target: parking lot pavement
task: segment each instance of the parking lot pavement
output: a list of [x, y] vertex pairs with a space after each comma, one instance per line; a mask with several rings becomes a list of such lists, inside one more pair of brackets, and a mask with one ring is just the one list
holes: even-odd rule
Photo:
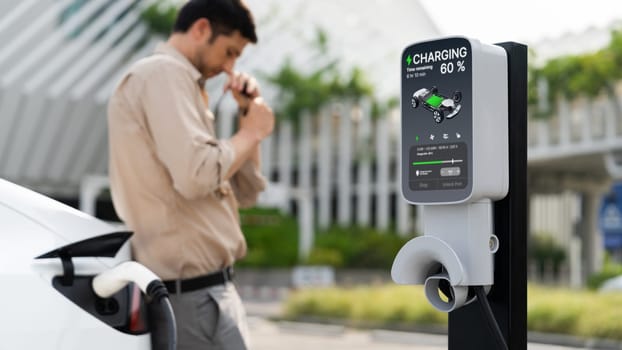
[[[250, 316], [249, 321], [254, 350], [289, 350], [293, 348], [297, 350], [314, 350], [318, 349], [333, 350], [407, 350], [447, 350], [447, 336], [416, 333], [398, 332], [379, 330], [354, 330], [342, 326], [270, 321], [260, 317]], [[577, 350], [578, 348], [529, 343], [528, 350]]]
[[404, 350], [408, 349], [423, 350], [437, 350], [446, 349], [446, 345], [440, 344], [435, 345], [431, 344], [392, 343], [374, 338], [373, 332], [353, 330], [338, 326], [330, 326], [311, 324], [276, 322], [268, 321], [258, 317], [250, 317], [249, 322], [254, 350], [290, 350], [294, 348], [298, 350], [336, 349], [345, 350]]
[[[314, 350], [318, 349], [329, 350], [347, 350], [351, 349], [364, 350], [447, 350], [447, 336], [406, 332], [398, 332], [382, 330], [357, 330], [337, 325], [328, 325], [292, 322], [270, 321], [270, 317], [280, 316], [282, 303], [277, 301], [267, 302], [256, 302], [245, 300], [245, 304], [249, 317], [249, 325], [255, 350], [290, 350], [295, 346], [295, 350]], [[529, 343], [528, 350], [576, 350], [580, 348]]]

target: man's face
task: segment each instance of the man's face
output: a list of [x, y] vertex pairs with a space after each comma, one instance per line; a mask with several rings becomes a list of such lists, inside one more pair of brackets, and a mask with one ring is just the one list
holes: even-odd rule
[[245, 38], [237, 30], [229, 34], [221, 34], [213, 38], [206, 39], [204, 44], [198, 47], [196, 60], [198, 69], [205, 78], [211, 78], [223, 72], [232, 73], [234, 65], [236, 61], [249, 41]]

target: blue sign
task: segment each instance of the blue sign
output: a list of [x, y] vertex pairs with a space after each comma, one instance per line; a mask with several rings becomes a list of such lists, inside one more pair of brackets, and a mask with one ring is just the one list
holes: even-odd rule
[[622, 182], [614, 185], [611, 192], [604, 197], [602, 203], [599, 214], [599, 227], [604, 236], [604, 245], [606, 249], [615, 249], [622, 248]]

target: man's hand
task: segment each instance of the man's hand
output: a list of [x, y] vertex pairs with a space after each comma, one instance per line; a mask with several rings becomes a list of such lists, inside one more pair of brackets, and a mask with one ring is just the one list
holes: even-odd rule
[[248, 107], [248, 111], [245, 117], [240, 119], [240, 131], [248, 132], [255, 137], [257, 141], [260, 141], [267, 137], [272, 133], [275, 123], [275, 118], [272, 109], [266, 105], [261, 97], [258, 97], [251, 100]]
[[260, 96], [259, 86], [255, 78], [245, 73], [234, 72], [229, 74], [229, 78], [224, 87], [224, 91], [231, 90], [233, 96], [241, 110], [248, 111], [250, 105], [252, 100]]

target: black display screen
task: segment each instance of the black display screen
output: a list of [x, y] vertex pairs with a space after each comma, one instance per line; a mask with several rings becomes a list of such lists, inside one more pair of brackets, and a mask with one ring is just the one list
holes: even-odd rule
[[464, 38], [449, 38], [415, 44], [405, 49], [402, 56], [402, 94], [401, 98], [402, 126], [402, 187], [405, 198], [411, 202], [424, 203], [460, 202], [470, 196], [472, 187], [472, 112], [472, 59], [470, 42]]

